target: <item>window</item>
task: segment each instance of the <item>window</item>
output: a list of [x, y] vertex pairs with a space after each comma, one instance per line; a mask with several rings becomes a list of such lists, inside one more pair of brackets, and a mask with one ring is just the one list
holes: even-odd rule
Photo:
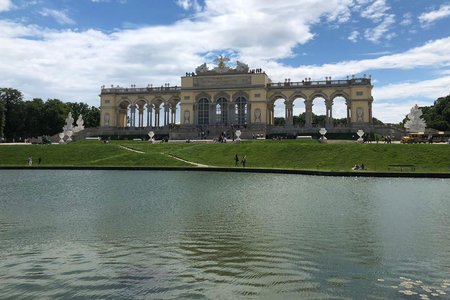
[[358, 96], [363, 96], [364, 93], [361, 91], [357, 91], [356, 94]]
[[227, 99], [223, 97], [221, 97], [217, 100], [216, 111], [216, 121], [218, 125], [227, 125], [227, 115], [228, 117], [227, 108]]
[[209, 123], [209, 102], [207, 98], [201, 98], [198, 103], [198, 125], [208, 125]]
[[247, 101], [245, 97], [244, 97], [241, 96], [236, 99], [235, 109], [236, 123], [238, 125], [246, 125], [247, 123]]

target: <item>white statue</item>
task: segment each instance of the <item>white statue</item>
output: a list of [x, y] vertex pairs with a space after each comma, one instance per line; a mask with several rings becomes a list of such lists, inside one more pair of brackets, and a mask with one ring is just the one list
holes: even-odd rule
[[255, 123], [260, 123], [261, 121], [261, 109], [257, 108], [254, 113], [255, 115]]
[[190, 112], [186, 110], [185, 112], [184, 110], [184, 124], [190, 124]]
[[84, 122], [82, 118], [82, 115], [80, 114], [76, 122], [76, 125], [78, 125], [73, 128], [74, 133], [75, 132], [79, 132], [83, 130], [84, 130]]
[[243, 72], [248, 72], [249, 68], [248, 65], [239, 61], [237, 61], [236, 67], [236, 71]]
[[203, 65], [198, 66], [195, 70], [197, 74], [204, 73], [208, 71], [208, 67], [207, 67], [206, 63], [201, 64]]
[[407, 130], [409, 132], [425, 132], [426, 125], [425, 120], [421, 119], [422, 113], [421, 109], [419, 108], [417, 104], [411, 109], [411, 110], [409, 114], [407, 116], [408, 120], [406, 121], [404, 126]]
[[356, 111], [357, 118], [357, 122], [363, 122], [364, 120], [364, 112], [363, 108], [359, 107], [358, 107]]
[[71, 111], [70, 113], [69, 111], [68, 116], [65, 120], [66, 121], [65, 130], [65, 131], [72, 130], [73, 126], [74, 119], [73, 119]]

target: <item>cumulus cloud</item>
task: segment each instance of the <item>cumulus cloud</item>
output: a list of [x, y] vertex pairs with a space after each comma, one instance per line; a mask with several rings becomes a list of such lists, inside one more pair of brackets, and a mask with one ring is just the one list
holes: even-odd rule
[[424, 13], [419, 16], [419, 20], [422, 24], [427, 25], [428, 25], [440, 19], [450, 16], [450, 5], [442, 5], [439, 9]]
[[[233, 61], [238, 59], [247, 63], [253, 68], [264, 68], [274, 81], [282, 81], [286, 78], [301, 79], [307, 77], [318, 79], [328, 76], [338, 78], [379, 69], [401, 69], [425, 67], [441, 67], [450, 66], [450, 37], [433, 41], [402, 53], [385, 55], [370, 59], [345, 61], [329, 64], [292, 67], [279, 63], [280, 59], [292, 56], [294, 47], [314, 40], [313, 26], [321, 21], [341, 23], [354, 3], [350, 0], [306, 1], [299, 3], [290, 0], [282, 1], [249, 0], [236, 2], [236, 5], [229, 5], [227, 0], [207, 0], [201, 11], [195, 13], [192, 18], [181, 20], [171, 25], [151, 26], [106, 32], [92, 29], [81, 31], [67, 29], [57, 30], [0, 19], [0, 86], [14, 87], [23, 91], [27, 97], [58, 98], [68, 101], [84, 101], [97, 106], [99, 87], [103, 84], [146, 86], [150, 83], [161, 85], [167, 82], [179, 85], [180, 75], [192, 71], [203, 62], [211, 63], [218, 53], [231, 54]], [[358, 5], [367, 5], [371, 3], [359, 0]], [[437, 81], [437, 85], [445, 85], [446, 81]], [[385, 15], [380, 17], [381, 23], [386, 19]], [[412, 87], [399, 85], [398, 89]]]
[[11, 0], [0, 0], [0, 12], [5, 11], [10, 11], [8, 10], [12, 9], [13, 5]]
[[69, 17], [67, 15], [65, 11], [56, 10], [52, 9], [45, 8], [40, 11], [40, 13], [41, 15], [47, 17], [52, 17], [58, 24], [63, 25], [70, 25], [75, 24], [75, 21]]
[[392, 39], [395, 35], [394, 33], [389, 33], [391, 26], [395, 23], [395, 19], [394, 15], [389, 15], [385, 16], [382, 22], [375, 27], [370, 29], [367, 29], [364, 34], [365, 38], [370, 41], [375, 43], [379, 42], [382, 37], [386, 38], [388, 40]]
[[352, 31], [347, 39], [354, 43], [357, 42], [359, 36], [359, 32], [355, 30], [356, 31]]
[[197, 12], [200, 12], [202, 9], [201, 5], [199, 4], [197, 0], [177, 0], [176, 4], [185, 10], [189, 10], [192, 9]]

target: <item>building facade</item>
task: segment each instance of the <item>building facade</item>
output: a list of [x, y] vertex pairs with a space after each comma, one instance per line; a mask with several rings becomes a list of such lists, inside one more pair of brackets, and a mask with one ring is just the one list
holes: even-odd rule
[[[372, 123], [372, 91], [371, 78], [349, 78], [345, 80], [332, 80], [328, 77], [323, 81], [312, 81], [308, 78], [294, 82], [287, 79], [283, 82], [273, 83], [262, 69], [251, 69], [245, 64], [238, 61], [233, 69], [226, 65], [227, 58], [219, 57], [217, 67], [210, 69], [204, 64], [196, 68], [195, 73], [187, 73], [181, 77], [181, 86], [171, 86], [167, 84], [160, 87], [149, 86], [144, 88], [102, 87], [101, 94], [101, 128], [105, 134], [122, 134], [153, 131], [168, 135], [172, 138], [194, 138], [200, 130], [215, 135], [230, 128], [240, 128], [244, 136], [282, 131], [299, 133], [303, 132], [316, 131], [317, 124], [313, 124], [312, 109], [316, 101], [325, 101], [326, 110], [325, 123], [319, 125], [330, 130], [352, 130], [356, 128], [370, 130]], [[346, 125], [337, 129], [333, 123], [333, 104], [336, 97], [344, 98], [347, 112]], [[282, 129], [275, 125], [274, 102], [283, 99], [285, 110], [285, 123]], [[294, 124], [293, 112], [294, 102], [304, 104], [305, 118], [303, 125]]]

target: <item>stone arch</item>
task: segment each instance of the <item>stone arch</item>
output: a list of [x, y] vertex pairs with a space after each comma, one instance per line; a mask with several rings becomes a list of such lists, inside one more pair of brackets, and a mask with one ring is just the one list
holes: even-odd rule
[[212, 100], [212, 98], [210, 94], [205, 92], [200, 92], [202, 93], [197, 94], [195, 100], [196, 103], [198, 103], [200, 99], [205, 98], [207, 98], [209, 101], [210, 103]]
[[272, 95], [269, 98], [269, 104], [274, 105], [275, 101], [279, 100], [277, 99], [282, 99], [286, 102], [285, 103], [289, 100], [288, 99], [283, 93], [276, 93]]
[[[329, 127], [328, 123], [329, 123], [330, 119], [331, 109], [329, 103], [329, 96], [322, 91], [316, 91], [311, 94], [307, 102], [311, 105], [311, 125], [319, 127]], [[323, 98], [323, 107], [321, 102], [314, 102], [318, 98]], [[320, 106], [316, 105], [319, 103]], [[314, 106], [316, 108], [314, 111]]]
[[247, 93], [243, 91], [239, 91], [235, 92], [232, 96], [232, 102], [236, 102], [236, 100], [240, 97], [244, 97], [248, 102], [250, 98], [248, 94], [249, 93]]
[[151, 99], [151, 100], [148, 106], [147, 107], [148, 118], [150, 122], [149, 121], [149, 126], [158, 128], [162, 126], [164, 120], [161, 120], [161, 110], [164, 106], [165, 101], [164, 100], [161, 96], [158, 95]]
[[[331, 107], [330, 116], [332, 125], [340, 127], [341, 126], [346, 126], [350, 123], [351, 113], [351, 99], [349, 95], [345, 92], [341, 90], [337, 90], [331, 94], [329, 100]], [[341, 107], [340, 100], [336, 101], [336, 98], [344, 98], [344, 107]], [[337, 120], [341, 118], [345, 118], [345, 123]]]
[[197, 124], [200, 126], [205, 126], [209, 125], [209, 119], [211, 102], [209, 98], [205, 97], [200, 97], [197, 101]]
[[214, 96], [213, 109], [212, 115], [215, 116], [215, 124], [221, 126], [227, 126], [229, 122], [229, 119], [231, 107], [230, 95], [224, 92], [219, 92]]
[[293, 104], [293, 102], [297, 99], [301, 98], [305, 100], [305, 101], [309, 99], [308, 98], [307, 95], [300, 91], [296, 91], [289, 97], [288, 102], [289, 100], [289, 104]]
[[296, 92], [289, 98], [289, 102], [290, 106], [289, 108], [291, 112], [290, 113], [292, 117], [292, 121], [290, 125], [297, 126], [303, 126], [305, 125], [306, 115], [306, 103], [308, 98], [304, 93], [300, 92]]
[[227, 99], [228, 103], [229, 102], [231, 101], [230, 97], [231, 98], [229, 94], [223, 91], [219, 91], [221, 92], [216, 93], [213, 98], [213, 103], [217, 103], [217, 100], [221, 98], [223, 98]]
[[[168, 107], [167, 116], [166, 116], [168, 120], [167, 119], [167, 124], [172, 126], [176, 124], [177, 118], [179, 121], [179, 108], [180, 98], [177, 96], [173, 96], [167, 101]], [[178, 114], [177, 113], [178, 110]]]
[[132, 104], [132, 102], [127, 98], [122, 98], [119, 103], [117, 107], [117, 115], [116, 126], [119, 127], [128, 127], [129, 122], [129, 109]]
[[[268, 100], [267, 107], [267, 113], [268, 123], [271, 125], [275, 125], [275, 119], [277, 115], [283, 114], [284, 116], [284, 123], [286, 123], [286, 103], [288, 100], [287, 96], [281, 92], [277, 92], [270, 96]], [[281, 98], [283, 101], [282, 106], [277, 105], [276, 102], [280, 100]], [[284, 110], [284, 115], [283, 113]]]

